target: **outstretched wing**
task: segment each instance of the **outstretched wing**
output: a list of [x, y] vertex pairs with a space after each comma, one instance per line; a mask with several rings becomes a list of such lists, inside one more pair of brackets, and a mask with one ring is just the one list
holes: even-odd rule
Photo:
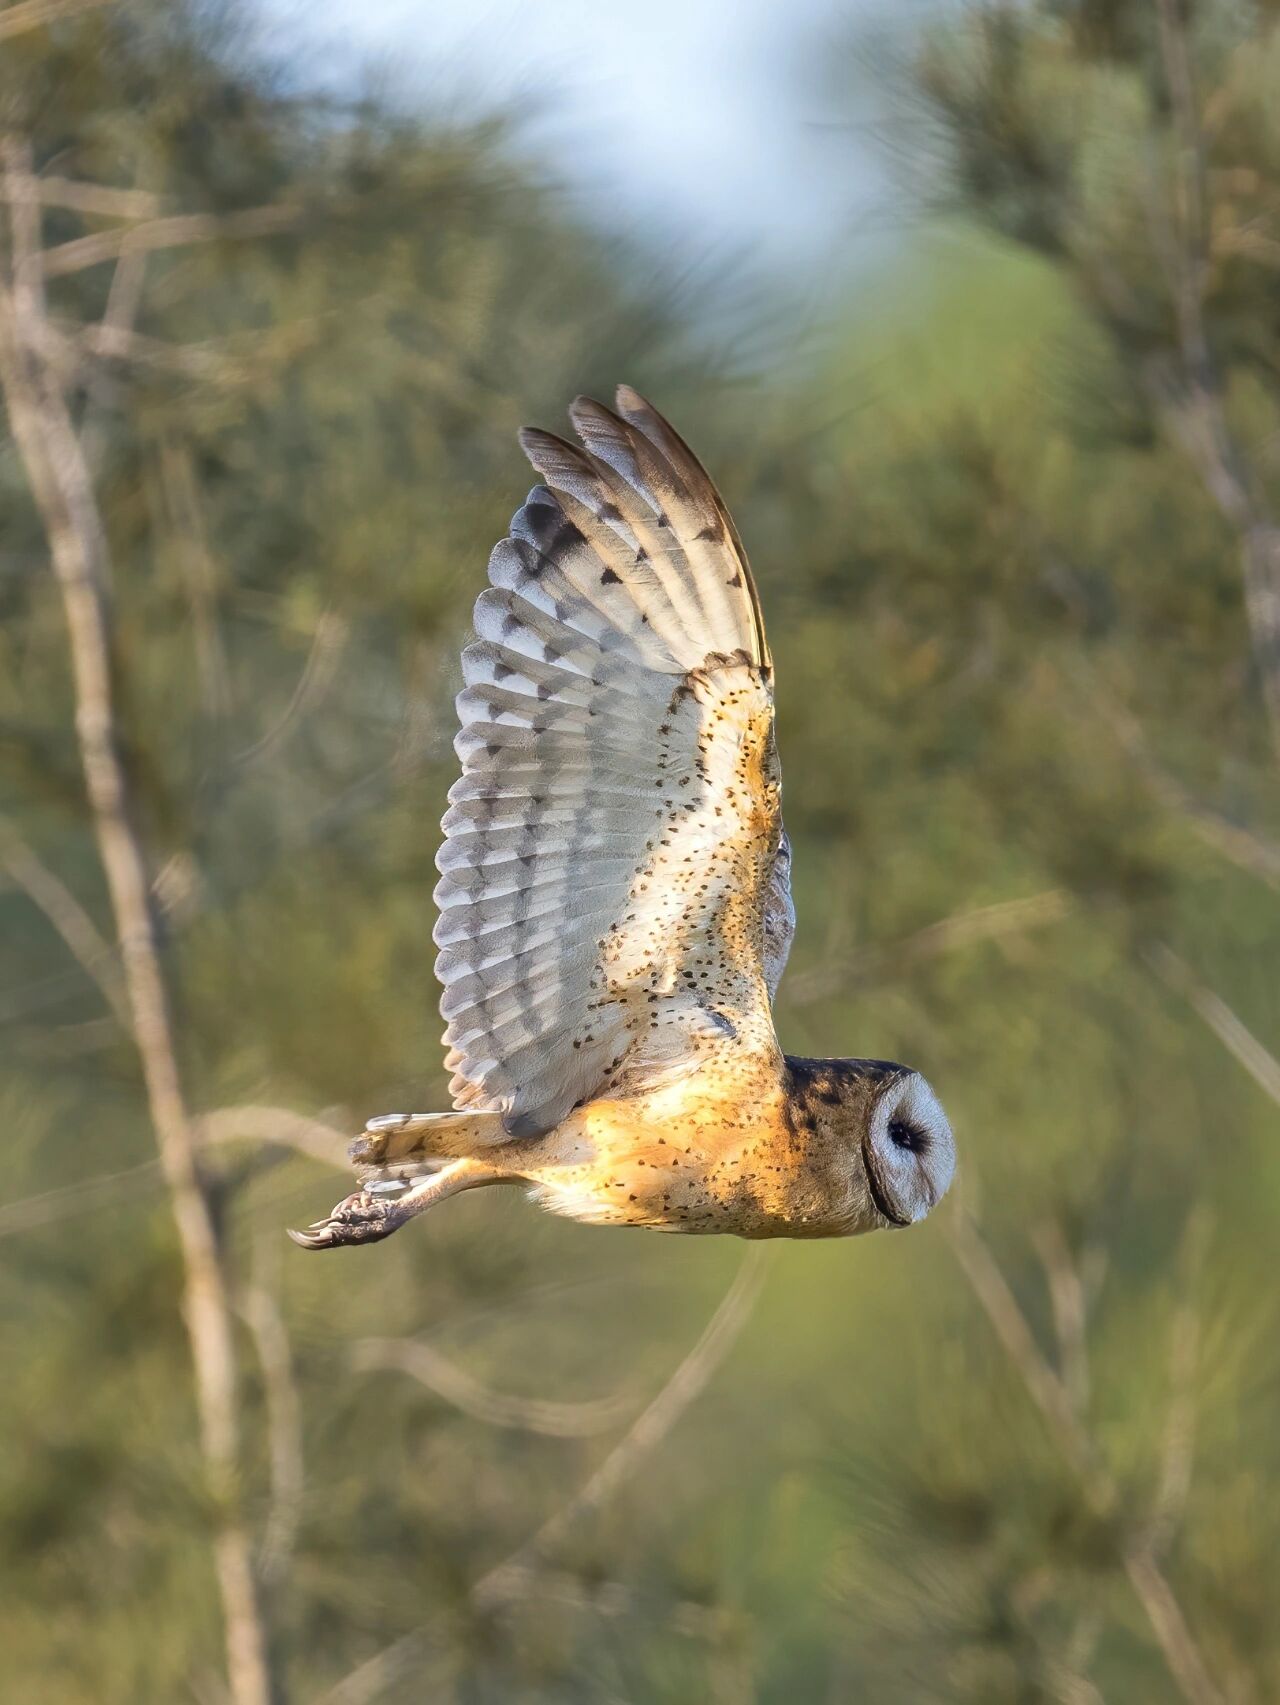
[[451, 790], [438, 866], [437, 970], [455, 1105], [498, 1110], [512, 1135], [535, 1135], [552, 1127], [576, 1104], [604, 1093], [632, 1090], [695, 1057], [702, 1038], [740, 1034], [745, 1046], [775, 1046], [768, 1004], [790, 942], [789, 850], [782, 849], [771, 669], [757, 592], [735, 529], [707, 474], [670, 426], [635, 391], [619, 388], [616, 414], [586, 398], [569, 411], [585, 449], [539, 431], [525, 431], [520, 442], [546, 484], [535, 487], [494, 552], [475, 614], [476, 641], [464, 650], [458, 750], [464, 773]]

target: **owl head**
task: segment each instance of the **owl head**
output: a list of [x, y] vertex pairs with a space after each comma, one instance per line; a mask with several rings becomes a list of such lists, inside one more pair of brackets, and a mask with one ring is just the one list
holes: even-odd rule
[[945, 1194], [953, 1178], [956, 1163], [955, 1146], [949, 1122], [929, 1083], [916, 1070], [896, 1065], [868, 1102], [859, 1144], [859, 1157], [865, 1177], [867, 1197], [880, 1222], [897, 1227], [923, 1219]]
[[858, 1059], [812, 1060], [788, 1058], [791, 1100], [803, 1125], [813, 1135], [832, 1175], [832, 1200], [838, 1204], [837, 1221], [828, 1230], [847, 1235], [880, 1228], [906, 1226], [924, 1218], [946, 1193], [956, 1169], [955, 1145], [949, 1122], [932, 1088], [920, 1073], [896, 1062]]

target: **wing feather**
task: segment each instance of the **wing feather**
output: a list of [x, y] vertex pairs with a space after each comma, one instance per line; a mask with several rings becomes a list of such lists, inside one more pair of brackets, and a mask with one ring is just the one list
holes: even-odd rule
[[[489, 561], [490, 586], [476, 602], [476, 641], [464, 650], [457, 749], [464, 773], [451, 789], [439, 866], [437, 942], [447, 1057], [456, 1105], [499, 1110], [509, 1133], [527, 1135], [551, 1129], [576, 1102], [635, 1085], [649, 1061], [677, 1057], [681, 1026], [691, 1039], [755, 1023], [765, 1046], [773, 1044], [768, 1005], [777, 946], [765, 927], [774, 910], [780, 827], [769, 656], [754, 581], [730, 517], [705, 471], [657, 411], [624, 386], [616, 413], [580, 397], [570, 412], [584, 446], [529, 429], [520, 441], [544, 483], [534, 487]], [[648, 1033], [660, 1022], [662, 1047]]]

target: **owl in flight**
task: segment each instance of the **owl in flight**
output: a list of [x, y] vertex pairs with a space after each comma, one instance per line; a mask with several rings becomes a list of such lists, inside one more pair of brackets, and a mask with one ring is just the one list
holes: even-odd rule
[[315, 1250], [379, 1240], [443, 1198], [474, 1187], [520, 1183], [552, 1211], [591, 1223], [759, 1238], [842, 1236], [919, 1221], [947, 1190], [955, 1167], [952, 1131], [925, 1078], [891, 1061], [786, 1057], [776, 1040], [771, 1007], [794, 933], [789, 843], [782, 824], [770, 654], [757, 590], [735, 527], [709, 476], [673, 428], [636, 391], [621, 386], [614, 411], [582, 397], [569, 410], [582, 447], [540, 430], [524, 430], [520, 443], [541, 477], [494, 551], [463, 664], [456, 749], [463, 765], [443, 821], [435, 939], [454, 1111], [375, 1117], [351, 1149], [362, 1187], [295, 1240]]

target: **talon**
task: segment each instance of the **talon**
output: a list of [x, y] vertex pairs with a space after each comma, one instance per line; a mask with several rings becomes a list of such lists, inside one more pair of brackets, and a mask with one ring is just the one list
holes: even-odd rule
[[302, 1230], [289, 1229], [289, 1237], [303, 1249], [325, 1249], [379, 1241], [398, 1229], [405, 1216], [397, 1211], [396, 1204], [383, 1196], [378, 1198], [363, 1190], [352, 1194], [336, 1205], [330, 1216]]

